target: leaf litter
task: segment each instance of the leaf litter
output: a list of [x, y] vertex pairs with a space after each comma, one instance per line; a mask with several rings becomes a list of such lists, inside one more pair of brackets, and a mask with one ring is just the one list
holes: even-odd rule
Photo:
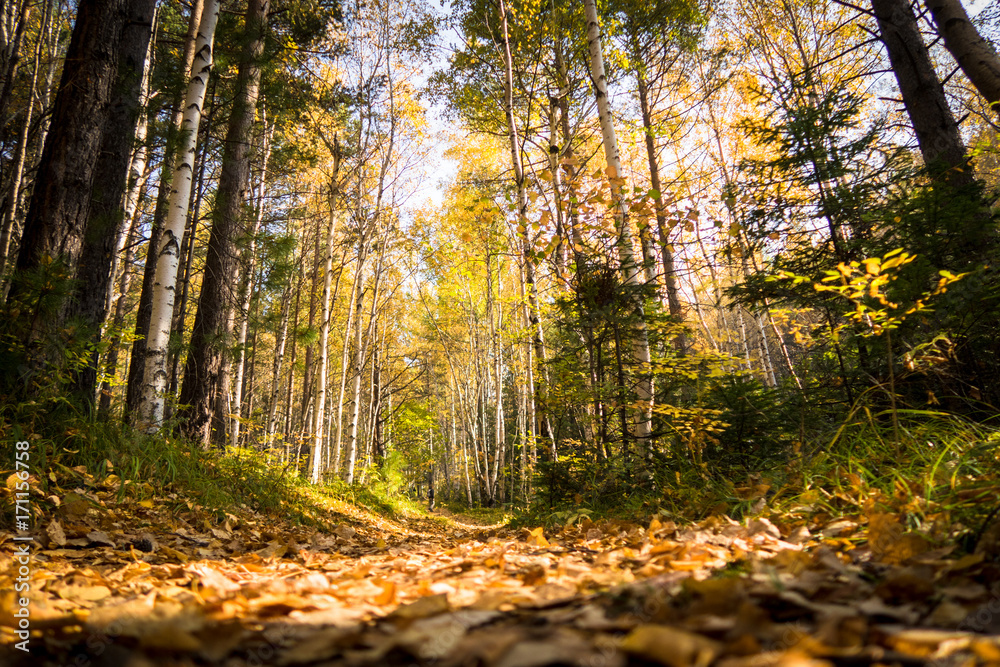
[[165, 510], [166, 500], [115, 503], [112, 492], [80, 489], [60, 497], [52, 518], [38, 531], [32, 560], [30, 656], [16, 650], [14, 534], [0, 532], [0, 662], [12, 665], [233, 665], [345, 665], [411, 665], [504, 667], [664, 665], [668, 667], [856, 667], [867, 665], [958, 667], [1000, 664], [1000, 564], [989, 550], [958, 556], [948, 542], [907, 530], [899, 515], [874, 511], [839, 518], [819, 514], [759, 516], [738, 522], [720, 514], [686, 526], [658, 517], [645, 522], [583, 520], [562, 528], [513, 529], [416, 516], [399, 522], [361, 513], [320, 528], [284, 524], [250, 511], [222, 515], [188, 503], [181, 512]]

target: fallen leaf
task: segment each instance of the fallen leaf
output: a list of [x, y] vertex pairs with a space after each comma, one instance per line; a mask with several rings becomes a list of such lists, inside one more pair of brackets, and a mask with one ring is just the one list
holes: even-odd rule
[[399, 606], [389, 617], [402, 620], [412, 620], [424, 618], [444, 613], [450, 611], [450, 605], [446, 594], [440, 594], [436, 595], [430, 595], [420, 598], [410, 604]]
[[670, 667], [707, 667], [720, 653], [722, 649], [721, 645], [714, 641], [693, 633], [663, 625], [646, 624], [638, 626], [621, 641], [621, 648], [629, 654]]
[[89, 541], [89, 546], [97, 545], [102, 546], [109, 546], [115, 549], [116, 545], [115, 543], [104, 531], [92, 531], [87, 534], [87, 538]]
[[62, 525], [58, 520], [52, 520], [46, 528], [46, 533], [49, 537], [52, 543], [58, 546], [66, 546], [67, 540]]

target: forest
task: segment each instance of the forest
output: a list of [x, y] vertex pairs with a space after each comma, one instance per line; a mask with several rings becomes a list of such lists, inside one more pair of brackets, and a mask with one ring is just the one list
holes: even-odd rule
[[1000, 4], [983, 0], [202, 0], [3, 0], [0, 16], [0, 520], [0, 655], [14, 664], [635, 666], [968, 667], [1000, 663]]

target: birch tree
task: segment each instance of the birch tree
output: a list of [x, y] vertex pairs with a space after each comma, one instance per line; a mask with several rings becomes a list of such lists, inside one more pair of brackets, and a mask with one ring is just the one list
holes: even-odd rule
[[[179, 401], [184, 407], [184, 433], [204, 444], [208, 444], [214, 420], [220, 417], [217, 403], [220, 398], [228, 398], [229, 388], [226, 384], [230, 363], [229, 346], [233, 320], [234, 295], [229, 282], [239, 266], [240, 252], [236, 237], [242, 230], [244, 204], [249, 183], [250, 160], [249, 139], [255, 116], [261, 76], [261, 56], [263, 51], [269, 0], [248, 0], [244, 29], [245, 42], [240, 55], [234, 104], [229, 118], [220, 177], [213, 214], [204, 274]], [[225, 443], [224, 434], [217, 434], [218, 441]]]
[[340, 190], [339, 176], [341, 157], [339, 141], [335, 134], [331, 151], [333, 162], [332, 171], [329, 181], [329, 214], [327, 231], [324, 279], [319, 352], [319, 371], [317, 375], [316, 394], [317, 398], [313, 430], [312, 456], [310, 478], [313, 484], [318, 484], [321, 478], [324, 429], [324, 420], [327, 397], [329, 347], [329, 340], [332, 294], [333, 262], [335, 251], [335, 237], [338, 225], [340, 201]]
[[[624, 182], [621, 160], [609, 102], [601, 38], [601, 29], [595, 0], [584, 0], [587, 23], [588, 49], [590, 57], [591, 71], [607, 167], [607, 174], [610, 181], [618, 240], [617, 244], [624, 281], [629, 286], [638, 287], [643, 284], [641, 269], [634, 256], [633, 242], [621, 186]], [[635, 435], [638, 452], [643, 459], [651, 442], [654, 389], [652, 373], [650, 348], [645, 321], [644, 307], [638, 297], [633, 297], [635, 310], [638, 317], [631, 344], [633, 360], [637, 366], [638, 380], [636, 384], [636, 396], [639, 407], [635, 421]]]
[[193, 179], [194, 159], [201, 114], [213, 61], [214, 36], [220, 9], [219, 0], [206, 0], [197, 34], [194, 58], [184, 103], [181, 127], [181, 142], [172, 171], [171, 188], [168, 200], [168, 212], [155, 254], [149, 255], [157, 261], [153, 287], [150, 326], [144, 352], [143, 386], [138, 418], [140, 424], [151, 430], [156, 430], [163, 424], [165, 395], [168, 382], [167, 353], [175, 293], [175, 283]]

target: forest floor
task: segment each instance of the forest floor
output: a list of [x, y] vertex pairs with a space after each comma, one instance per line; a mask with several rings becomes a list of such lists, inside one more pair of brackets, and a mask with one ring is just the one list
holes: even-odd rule
[[16, 649], [16, 569], [14, 533], [0, 531], [0, 664], [144, 667], [148, 665], [412, 665], [500, 667], [666, 665], [670, 667], [758, 667], [898, 665], [943, 667], [1000, 664], [1000, 567], [988, 547], [963, 556], [953, 547], [905, 530], [897, 515], [874, 513], [835, 518], [810, 511], [735, 521], [721, 515], [683, 526], [667, 520], [581, 522], [557, 529], [512, 529], [445, 512], [386, 518], [346, 503], [331, 509], [323, 528], [294, 525], [246, 510], [236, 514], [214, 512], [178, 498], [130, 500], [98, 486], [64, 496], [49, 521], [39, 524], [30, 560], [30, 654]]

